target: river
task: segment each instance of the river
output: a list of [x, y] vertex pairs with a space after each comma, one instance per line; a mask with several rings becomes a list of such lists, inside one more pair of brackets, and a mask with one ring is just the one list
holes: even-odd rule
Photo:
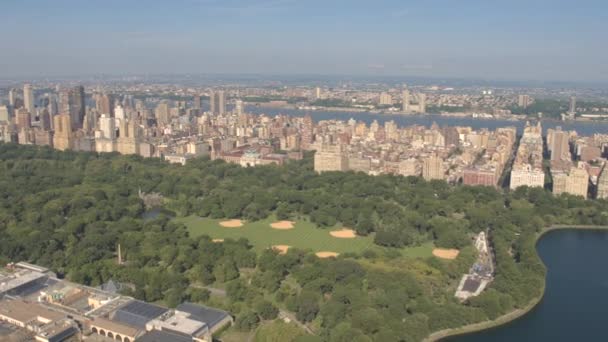
[[[368, 124], [375, 120], [382, 124], [387, 121], [394, 120], [399, 126], [422, 125], [427, 127], [431, 126], [434, 122], [441, 126], [470, 126], [475, 129], [486, 128], [493, 130], [498, 127], [516, 126], [520, 134], [526, 122], [522, 120], [513, 121], [501, 119], [486, 119], [467, 117], [458, 117], [435, 115], [395, 115], [365, 112], [353, 112], [331, 111], [320, 110], [314, 111], [308, 111], [293, 109], [273, 108], [248, 105], [246, 108], [246, 112], [257, 114], [264, 114], [272, 116], [282, 114], [293, 116], [303, 116], [309, 113], [314, 121], [334, 119], [347, 120], [351, 118], [365, 122]], [[554, 128], [559, 125], [565, 130], [574, 130], [580, 135], [591, 135], [595, 133], [601, 133], [608, 134], [608, 121], [600, 122], [578, 121], [569, 121], [565, 122], [549, 119], [544, 119], [542, 123], [544, 132], [549, 128]]]
[[515, 321], [503, 326], [477, 333], [441, 340], [447, 342], [498, 342], [525, 341], [544, 342], [577, 341], [608, 341], [608, 269], [606, 265], [608, 258], [608, 231], [582, 230], [555, 230], [542, 237], [537, 246], [538, 252], [548, 270], [545, 295], [540, 303], [528, 314]]

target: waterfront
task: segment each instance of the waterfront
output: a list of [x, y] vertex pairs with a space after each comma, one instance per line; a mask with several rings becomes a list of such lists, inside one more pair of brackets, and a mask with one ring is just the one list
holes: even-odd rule
[[542, 342], [571, 341], [575, 340], [596, 341], [605, 340], [605, 313], [608, 306], [608, 274], [605, 270], [605, 261], [608, 257], [608, 231], [567, 229], [552, 231], [541, 238], [537, 246], [538, 253], [548, 269], [545, 293], [540, 303], [528, 314], [506, 325], [473, 334], [443, 339], [447, 342], [516, 341], [533, 341]]
[[[441, 126], [470, 126], [474, 129], [487, 128], [493, 131], [498, 127], [514, 126], [518, 128], [518, 132], [521, 133], [525, 124], [525, 120], [517, 120], [495, 119], [433, 115], [396, 115], [362, 112], [327, 111], [323, 110], [310, 111], [293, 109], [273, 108], [248, 105], [246, 108], [247, 112], [258, 114], [264, 114], [272, 116], [282, 114], [293, 116], [303, 116], [309, 113], [314, 121], [337, 119], [346, 121], [351, 118], [362, 121], [369, 125], [373, 120], [377, 120], [381, 124], [387, 121], [394, 120], [399, 126], [420, 125], [429, 127], [435, 122]], [[599, 122], [581, 121], [561, 121], [549, 119], [543, 119], [542, 124], [544, 132], [549, 128], [553, 128], [560, 126], [565, 130], [574, 130], [580, 135], [591, 135], [595, 133], [608, 133], [608, 121]]]

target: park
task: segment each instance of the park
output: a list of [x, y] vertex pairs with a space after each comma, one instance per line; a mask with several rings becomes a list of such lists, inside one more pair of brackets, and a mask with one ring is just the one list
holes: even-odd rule
[[[228, 239], [235, 239], [246, 238], [257, 251], [272, 248], [284, 253], [290, 248], [295, 248], [305, 250], [310, 250], [321, 257], [335, 256], [346, 253], [361, 253], [367, 250], [380, 251], [388, 249], [374, 244], [374, 238], [373, 234], [366, 236], [357, 236], [350, 230], [339, 225], [328, 228], [320, 228], [315, 224], [303, 219], [292, 221], [279, 221], [273, 216], [257, 221], [252, 222], [237, 220], [215, 219], [192, 216], [174, 218], [176, 222], [184, 224], [187, 228], [190, 236], [195, 238], [202, 235], [207, 235], [218, 243]], [[429, 243], [420, 246], [401, 248], [402, 255], [413, 257], [431, 257], [433, 245]]]

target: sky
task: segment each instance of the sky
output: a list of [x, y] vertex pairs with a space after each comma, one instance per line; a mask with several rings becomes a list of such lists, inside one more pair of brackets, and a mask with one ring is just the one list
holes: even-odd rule
[[51, 76], [104, 74], [269, 74], [387, 76], [423, 76], [443, 78], [475, 78], [491, 80], [520, 80], [608, 82], [608, 0], [416, 0], [77, 0], [0, 0], [0, 76]]

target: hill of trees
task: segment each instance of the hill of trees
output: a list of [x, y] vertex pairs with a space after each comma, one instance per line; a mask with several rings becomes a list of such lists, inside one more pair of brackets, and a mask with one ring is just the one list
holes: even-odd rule
[[[59, 152], [48, 148], [0, 144], [0, 262], [24, 260], [46, 266], [72, 281], [95, 286], [112, 278], [131, 285], [128, 295], [149, 301], [162, 301], [172, 307], [184, 300], [209, 302], [209, 292], [202, 287], [212, 284], [226, 288], [227, 300], [220, 304], [237, 316], [236, 328], [245, 330], [254, 328], [260, 321], [276, 318], [278, 308], [293, 312], [300, 321], [310, 323], [318, 335], [301, 337], [303, 341], [418, 341], [434, 331], [494, 318], [515, 308], [523, 307], [541, 292], [545, 270], [535, 251], [535, 236], [541, 228], [551, 224], [608, 224], [608, 202], [585, 200], [567, 195], [556, 197], [542, 189], [523, 188], [507, 193], [488, 187], [449, 186], [441, 181], [426, 182], [419, 178], [387, 175], [374, 177], [353, 173], [313, 173], [310, 157], [281, 167], [271, 166], [244, 168], [219, 161], [197, 159], [184, 166], [170, 165], [159, 160], [113, 154]], [[310, 251], [292, 250], [282, 256], [269, 249], [257, 255], [245, 239], [215, 243], [207, 236], [191, 238], [184, 226], [163, 215], [153, 220], [141, 219], [145, 209], [137, 194], [139, 189], [145, 192], [159, 192], [167, 198], [166, 209], [177, 215], [196, 215], [256, 220], [274, 214], [284, 219], [294, 215], [307, 216], [321, 227], [342, 223], [356, 228], [359, 235], [374, 234], [376, 243], [390, 248], [384, 253], [368, 251], [332, 259], [318, 259]], [[497, 262], [496, 279], [482, 295], [462, 305], [454, 299], [453, 292], [458, 279], [471, 265], [475, 257], [470, 238], [472, 234], [489, 228]], [[396, 250], [432, 240], [437, 246], [463, 249], [455, 261], [407, 259]], [[119, 242], [126, 259], [125, 265], [116, 265], [115, 253]]]

